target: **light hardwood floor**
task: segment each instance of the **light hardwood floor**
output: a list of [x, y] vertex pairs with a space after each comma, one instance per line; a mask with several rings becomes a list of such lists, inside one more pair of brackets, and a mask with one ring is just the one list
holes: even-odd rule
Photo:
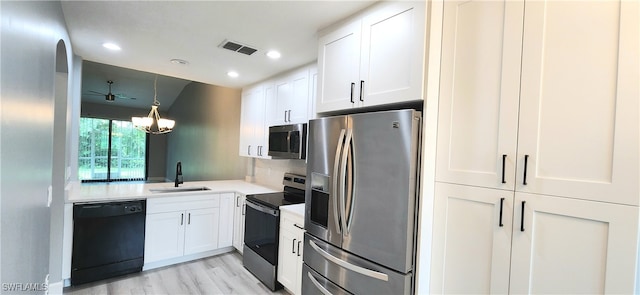
[[242, 266], [242, 257], [236, 251], [212, 257], [162, 268], [146, 271], [139, 273], [87, 284], [65, 288], [63, 293], [69, 295], [92, 294], [203, 294], [289, 294], [282, 289], [273, 293]]

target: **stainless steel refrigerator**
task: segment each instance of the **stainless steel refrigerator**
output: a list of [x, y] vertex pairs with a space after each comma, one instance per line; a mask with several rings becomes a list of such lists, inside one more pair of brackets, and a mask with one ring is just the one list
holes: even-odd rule
[[398, 110], [323, 118], [310, 121], [308, 139], [307, 187], [305, 201], [305, 229], [302, 290], [304, 294], [408, 294], [413, 292], [414, 282], [419, 173], [420, 161], [421, 113], [414, 110]]

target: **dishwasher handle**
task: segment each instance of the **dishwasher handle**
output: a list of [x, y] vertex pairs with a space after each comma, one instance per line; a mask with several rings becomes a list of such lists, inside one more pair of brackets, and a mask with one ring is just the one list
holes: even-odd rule
[[75, 204], [73, 210], [73, 215], [74, 219], [91, 218], [100, 218], [113, 217], [134, 214], [145, 214], [146, 210], [146, 200], [141, 200], [139, 201], [117, 202], [95, 203]]

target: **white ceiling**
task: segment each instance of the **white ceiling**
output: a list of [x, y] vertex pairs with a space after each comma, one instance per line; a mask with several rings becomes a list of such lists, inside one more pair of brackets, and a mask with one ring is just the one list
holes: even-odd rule
[[[166, 83], [181, 87], [173, 93], [158, 93], [158, 98], [165, 110], [189, 81], [238, 88], [260, 81], [286, 70], [312, 62], [317, 59], [317, 31], [372, 4], [375, 0], [341, 1], [318, 1], [308, 0], [286, 1], [264, 1], [62, 1], [62, 8], [70, 35], [74, 52], [85, 60], [117, 67], [85, 65], [83, 76], [83, 94], [89, 91], [108, 92], [108, 78], [114, 81], [112, 92], [134, 97], [141, 107], [148, 108], [153, 99], [147, 91], [153, 90], [153, 77], [157, 74], [169, 77], [159, 78], [158, 87]], [[218, 47], [226, 39], [248, 45], [259, 50], [250, 56], [233, 52]], [[146, 94], [132, 88], [135, 83], [117, 75], [133, 73], [115, 67], [147, 72], [138, 78], [144, 82], [136, 86], [146, 89]], [[283, 56], [277, 60], [271, 60], [265, 56], [266, 50], [279, 50]], [[121, 51], [110, 51], [101, 46], [106, 42], [113, 42], [122, 47]], [[170, 59], [180, 59], [188, 61], [188, 65], [171, 64]], [[230, 78], [225, 74], [231, 70], [237, 71], [240, 77]], [[176, 77], [187, 81], [170, 81], [170, 77]], [[104, 97], [95, 96], [97, 102], [105, 102]], [[116, 104], [128, 100], [117, 99]]]

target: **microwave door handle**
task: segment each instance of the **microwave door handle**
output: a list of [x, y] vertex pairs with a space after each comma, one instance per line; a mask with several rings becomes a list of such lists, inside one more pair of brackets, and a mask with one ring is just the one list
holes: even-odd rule
[[342, 152], [340, 167], [341, 170], [339, 182], [340, 182], [339, 190], [340, 200], [340, 214], [342, 218], [340, 218], [341, 226], [344, 232], [347, 233], [346, 212], [346, 191], [347, 165], [348, 167], [347, 159], [349, 151], [349, 142], [352, 135], [352, 130], [348, 129]]
[[294, 131], [287, 131], [287, 152], [290, 153], [291, 153], [293, 149], [292, 148], [291, 143], [292, 145], [291, 141], [292, 133]]
[[338, 203], [338, 181], [339, 177], [340, 157], [342, 153], [343, 143], [345, 136], [345, 129], [341, 129], [337, 144], [336, 152], [334, 161], [332, 183], [332, 190], [331, 194], [333, 201], [333, 214], [337, 233], [341, 234], [341, 228], [340, 226], [341, 216], [339, 216]]

